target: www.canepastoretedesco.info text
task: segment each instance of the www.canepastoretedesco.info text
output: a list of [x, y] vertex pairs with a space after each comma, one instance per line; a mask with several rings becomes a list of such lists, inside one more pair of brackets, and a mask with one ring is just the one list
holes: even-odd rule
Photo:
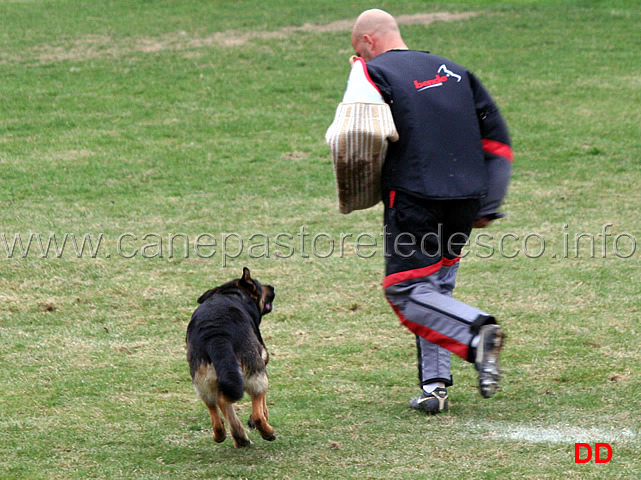
[[435, 232], [420, 237], [411, 233], [400, 233], [393, 238], [383, 229], [382, 233], [360, 232], [334, 233], [314, 232], [303, 225], [295, 233], [285, 232], [270, 234], [259, 232], [244, 234], [229, 232], [216, 234], [210, 233], [191, 234], [179, 233], [141, 233], [127, 232], [117, 235], [108, 235], [104, 233], [40, 233], [34, 232], [0, 233], [0, 254], [8, 259], [43, 258], [107, 258], [118, 257], [126, 259], [141, 258], [219, 258], [224, 267], [230, 260], [244, 256], [251, 258], [321, 258], [354, 256], [365, 258], [394, 254], [408, 256], [417, 253], [451, 257], [453, 252], [461, 252], [462, 257], [490, 258], [498, 255], [505, 258], [525, 257], [530, 258], [604, 258], [613, 256], [624, 259], [636, 254], [636, 237], [628, 232], [612, 233], [612, 224], [605, 224], [595, 232], [570, 232], [566, 223], [557, 235], [537, 233], [495, 233], [485, 230], [474, 230], [470, 236], [459, 234], [446, 239]]

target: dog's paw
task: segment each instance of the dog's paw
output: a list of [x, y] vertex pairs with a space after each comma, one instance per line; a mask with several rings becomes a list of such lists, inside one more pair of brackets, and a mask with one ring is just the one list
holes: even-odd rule
[[267, 441], [272, 441], [276, 440], [276, 435], [274, 434], [270, 434], [272, 435], [262, 436], [262, 438]]
[[234, 437], [234, 444], [235, 448], [241, 448], [250, 447], [253, 443], [252, 441], [247, 438], [239, 437], [238, 438]]
[[218, 443], [222, 443], [226, 438], [226, 433], [225, 429], [220, 429], [222, 430], [214, 430], [213, 437], [214, 441]]

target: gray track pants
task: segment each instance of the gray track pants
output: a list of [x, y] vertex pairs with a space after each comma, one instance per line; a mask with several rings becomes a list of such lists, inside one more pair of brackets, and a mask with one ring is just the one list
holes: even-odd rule
[[451, 298], [455, 283], [458, 266], [458, 260], [450, 261], [446, 260], [438, 271], [426, 277], [390, 286], [385, 289], [386, 297], [404, 325], [417, 335], [418, 365], [420, 383], [443, 382], [449, 387], [453, 383], [450, 368], [451, 352], [468, 361], [472, 361], [470, 344], [482, 325], [496, 322], [492, 316], [480, 310]]

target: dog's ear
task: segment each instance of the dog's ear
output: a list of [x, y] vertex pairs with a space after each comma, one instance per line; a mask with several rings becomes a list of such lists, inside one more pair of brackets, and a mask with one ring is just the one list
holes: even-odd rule
[[247, 283], [252, 283], [251, 279], [251, 275], [250, 270], [246, 267], [243, 268], [243, 273], [242, 280]]
[[258, 290], [255, 281], [251, 277], [250, 271], [247, 267], [243, 267], [243, 275], [239, 282], [239, 286], [247, 291], [253, 295], [258, 295]]
[[208, 290], [199, 297], [197, 301], [200, 305], [201, 304], [213, 295], [218, 289], [218, 287], [216, 287], [216, 288]]
[[249, 290], [253, 291], [257, 289], [256, 288], [254, 281], [252, 280], [250, 270], [246, 267], [243, 268], [243, 273], [242, 277], [239, 282], [242, 287]]

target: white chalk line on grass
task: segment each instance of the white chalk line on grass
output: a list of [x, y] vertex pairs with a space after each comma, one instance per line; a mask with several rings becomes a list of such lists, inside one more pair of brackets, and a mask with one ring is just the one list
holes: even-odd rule
[[499, 423], [475, 423], [469, 425], [470, 430], [477, 432], [485, 437], [532, 443], [561, 443], [565, 444], [607, 442], [638, 442], [638, 434], [632, 429], [619, 430], [608, 427], [591, 427], [587, 428], [568, 425], [548, 426], [543, 427], [531, 425], [512, 424], [505, 422]]

